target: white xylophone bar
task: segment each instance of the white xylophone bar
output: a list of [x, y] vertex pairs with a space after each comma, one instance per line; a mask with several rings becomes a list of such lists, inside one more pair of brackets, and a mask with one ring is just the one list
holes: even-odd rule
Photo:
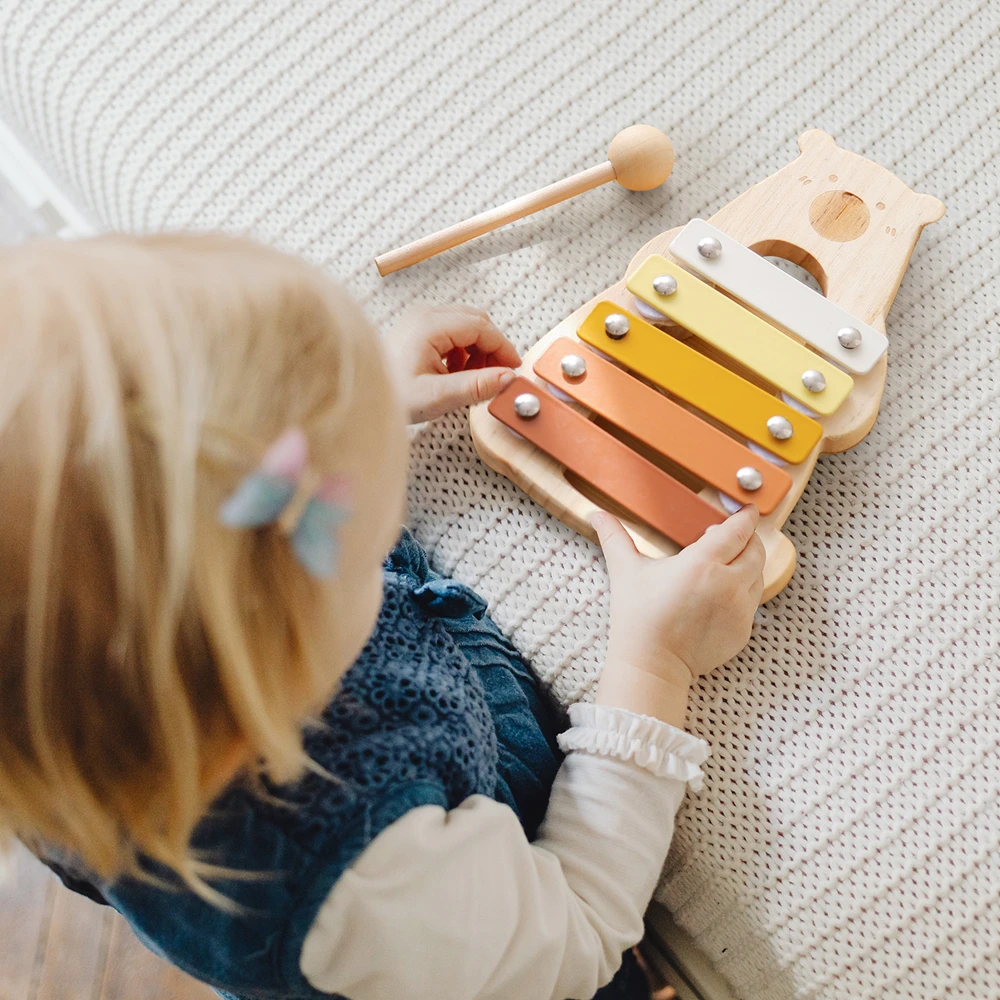
[[[704, 220], [696, 219], [688, 223], [669, 246], [670, 253], [680, 262], [788, 330], [850, 372], [860, 374], [869, 372], [887, 349], [887, 339], [884, 334], [851, 315], [844, 309], [807, 286]], [[852, 349], [845, 348], [837, 335], [852, 328], [860, 334], [860, 342]], [[714, 238], [722, 247], [709, 248], [716, 256], [705, 256], [699, 249], [700, 242]], [[849, 332], [843, 339], [852, 342]]]

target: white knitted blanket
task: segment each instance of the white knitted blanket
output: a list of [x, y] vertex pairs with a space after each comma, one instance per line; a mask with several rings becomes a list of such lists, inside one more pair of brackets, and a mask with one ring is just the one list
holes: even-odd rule
[[[486, 307], [522, 349], [619, 276], [634, 251], [652, 235], [713, 211], [793, 158], [798, 134], [816, 126], [948, 204], [946, 217], [924, 232], [889, 319], [890, 361], [886, 396], [875, 431], [852, 452], [822, 459], [788, 526], [800, 558], [791, 586], [762, 610], [749, 649], [695, 692], [690, 726], [713, 745], [705, 789], [684, 806], [661, 896], [743, 998], [964, 998], [1000, 997], [1000, 519], [1000, 325], [997, 317], [1000, 6], [996, 0], [491, 0], [0, 0], [0, 99], [5, 115], [108, 225], [130, 229], [191, 226], [245, 230], [320, 262], [345, 280], [379, 324], [412, 301], [466, 301]], [[608, 624], [606, 571], [597, 548], [568, 531], [477, 460], [462, 415], [423, 431], [413, 454], [412, 520], [438, 567], [488, 595], [493, 612], [563, 702], [589, 697], [601, 664]], [[635, 120], [658, 124], [676, 143], [677, 166], [665, 189], [633, 196], [612, 185], [383, 281], [370, 262], [374, 253], [600, 161], [610, 136]]]

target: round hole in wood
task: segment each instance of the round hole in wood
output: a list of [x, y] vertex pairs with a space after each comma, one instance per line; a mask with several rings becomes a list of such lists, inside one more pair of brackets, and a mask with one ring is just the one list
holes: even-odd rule
[[751, 244], [750, 249], [774, 263], [776, 258], [788, 263], [782, 269], [802, 281], [808, 274], [814, 280], [803, 282], [825, 295], [827, 279], [823, 267], [813, 255], [801, 248], [787, 241], [776, 239], [770, 239]]
[[767, 255], [765, 259], [810, 288], [820, 294], [824, 294], [822, 286], [809, 270], [801, 265], [777, 255]]
[[847, 242], [857, 239], [867, 230], [870, 219], [869, 210], [861, 198], [847, 191], [838, 190], [824, 192], [816, 197], [811, 203], [809, 213], [810, 222], [815, 231], [825, 238], [837, 242]]

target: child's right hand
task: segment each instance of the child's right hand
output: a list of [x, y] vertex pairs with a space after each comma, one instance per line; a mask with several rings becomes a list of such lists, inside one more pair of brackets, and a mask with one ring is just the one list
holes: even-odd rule
[[620, 522], [604, 511], [592, 519], [606, 557], [611, 583], [611, 627], [608, 654], [596, 701], [658, 718], [678, 726], [683, 725], [690, 680], [725, 663], [746, 645], [763, 589], [764, 546], [755, 531], [760, 517], [756, 508], [748, 505], [672, 558], [652, 559], [640, 555]]
[[426, 421], [463, 407], [490, 399], [514, 378], [513, 368], [521, 364], [518, 352], [483, 311], [462, 305], [419, 306], [408, 307], [387, 336], [393, 360], [393, 372], [397, 379], [410, 424]]

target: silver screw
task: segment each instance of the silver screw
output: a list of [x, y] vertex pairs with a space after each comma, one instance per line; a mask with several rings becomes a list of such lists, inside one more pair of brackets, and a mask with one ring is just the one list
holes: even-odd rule
[[653, 279], [652, 286], [657, 294], [664, 296], [672, 295], [677, 289], [677, 284], [676, 279], [671, 275], [666, 274], [657, 276]]
[[848, 350], [853, 350], [860, 346], [862, 339], [862, 334], [857, 328], [846, 326], [839, 330], [837, 336], [838, 341], [842, 347]]
[[737, 481], [740, 487], [747, 491], [755, 491], [760, 488], [763, 482], [762, 476], [759, 470], [751, 466], [747, 466], [739, 469], [736, 474]]
[[698, 242], [697, 247], [699, 254], [705, 258], [710, 259], [716, 259], [722, 254], [722, 244], [716, 237], [706, 237]]
[[768, 419], [766, 423], [767, 428], [771, 435], [778, 440], [786, 440], [792, 437], [794, 431], [793, 426], [789, 420], [785, 417], [780, 415], [775, 415]]
[[564, 374], [570, 378], [578, 378], [586, 373], [586, 362], [584, 358], [576, 354], [568, 354], [561, 359], [561, 368]]
[[517, 415], [523, 418], [528, 419], [535, 417], [540, 412], [540, 401], [538, 397], [531, 393], [522, 393], [517, 396], [514, 401], [514, 408]]
[[606, 316], [604, 323], [606, 334], [612, 339], [619, 340], [626, 336], [630, 327], [628, 318], [624, 315], [619, 313], [612, 313]]
[[807, 390], [814, 393], [822, 392], [826, 387], [826, 379], [822, 373], [813, 369], [804, 372], [802, 376], [802, 383]]

